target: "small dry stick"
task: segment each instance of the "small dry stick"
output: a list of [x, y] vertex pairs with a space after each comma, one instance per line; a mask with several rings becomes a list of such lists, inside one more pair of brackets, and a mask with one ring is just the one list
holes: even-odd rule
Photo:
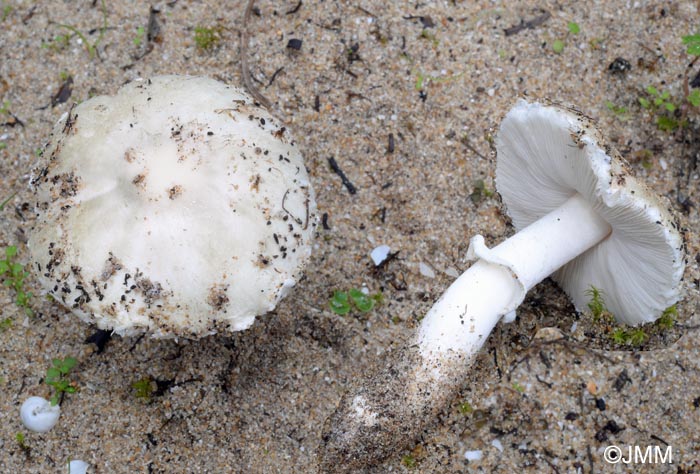
[[271, 103], [258, 90], [253, 83], [247, 58], [247, 54], [249, 39], [248, 27], [255, 0], [248, 0], [244, 15], [241, 36], [241, 44], [240, 48], [241, 62], [241, 70], [244, 84], [246, 89], [260, 105], [268, 109], [271, 109]]

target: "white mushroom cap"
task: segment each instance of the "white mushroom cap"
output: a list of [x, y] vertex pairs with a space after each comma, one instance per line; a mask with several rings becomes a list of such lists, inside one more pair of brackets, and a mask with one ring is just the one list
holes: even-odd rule
[[114, 96], [97, 96], [77, 106], [59, 120], [44, 153], [43, 162], [33, 178], [38, 216], [29, 244], [33, 264], [46, 291], [84, 320], [125, 335], [148, 330], [156, 337], [177, 336], [201, 336], [223, 330], [244, 330], [253, 323], [255, 316], [272, 310], [299, 278], [301, 269], [309, 258], [316, 220], [314, 195], [303, 160], [288, 131], [241, 90], [205, 77], [163, 76], [128, 83]]
[[680, 283], [684, 268], [684, 244], [677, 225], [665, 204], [632, 176], [618, 153], [607, 145], [591, 119], [574, 110], [555, 105], [531, 104], [522, 100], [504, 117], [496, 142], [498, 156], [496, 174], [498, 190], [516, 229], [520, 230], [560, 206], [576, 193], [582, 195], [597, 213], [611, 225], [612, 233], [603, 241], [557, 271], [552, 276], [570, 296], [578, 310], [585, 309], [591, 298], [586, 292], [593, 286], [601, 290], [608, 310], [621, 322], [632, 325], [654, 321], [668, 307], [678, 301]]

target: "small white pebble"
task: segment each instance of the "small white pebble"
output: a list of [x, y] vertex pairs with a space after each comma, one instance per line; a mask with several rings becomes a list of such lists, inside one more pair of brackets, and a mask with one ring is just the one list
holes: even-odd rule
[[659, 161], [660, 167], [661, 165], [662, 170], [667, 170], [668, 166], [667, 162], [665, 159], [661, 158]]
[[475, 450], [473, 451], [466, 451], [464, 454], [465, 459], [469, 461], [476, 461], [482, 459], [482, 451], [480, 450]]
[[456, 278], [460, 276], [459, 272], [456, 268], [452, 267], [447, 267], [444, 271], [445, 274], [451, 277]]
[[577, 322], [573, 322], [573, 323], [570, 330], [571, 333], [575, 333], [575, 332], [577, 328]]
[[57, 422], [60, 415], [60, 408], [58, 405], [52, 406], [49, 401], [41, 397], [34, 396], [28, 398], [22, 405], [20, 409], [21, 420], [25, 427], [31, 431], [42, 433], [48, 432]]
[[423, 262], [419, 262], [419, 270], [421, 274], [422, 275], [428, 278], [435, 278], [435, 273], [433, 269], [428, 265]]
[[378, 266], [385, 261], [388, 257], [390, 251], [390, 247], [386, 245], [381, 245], [371, 250], [370, 256], [374, 262], [375, 266]]
[[498, 439], [494, 439], [490, 444], [500, 452], [503, 452], [503, 446], [500, 440]]
[[68, 466], [69, 472], [71, 474], [86, 474], [91, 465], [81, 460], [71, 460]]

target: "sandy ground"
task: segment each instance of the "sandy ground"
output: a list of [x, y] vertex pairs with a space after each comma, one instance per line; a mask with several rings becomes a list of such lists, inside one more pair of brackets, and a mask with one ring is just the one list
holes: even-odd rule
[[[112, 338], [101, 353], [84, 340], [96, 331], [39, 295], [31, 303], [36, 315], [28, 319], [13, 303], [13, 291], [0, 289], [3, 325], [0, 346], [0, 473], [64, 473], [67, 459], [84, 459], [95, 473], [314, 473], [322, 424], [347, 389], [376, 367], [414, 331], [420, 318], [461, 269], [469, 236], [482, 232], [490, 245], [514, 232], [494, 190], [495, 157], [489, 145], [501, 117], [519, 96], [548, 97], [573, 104], [596, 119], [630, 164], [635, 174], [672, 203], [686, 231], [689, 258], [677, 325], [671, 330], [648, 329], [651, 339], [640, 348], [617, 347], [590, 316], [577, 314], [556, 284], [546, 280], [530, 294], [513, 325], [499, 324], [480, 354], [463, 390], [413, 445], [367, 472], [555, 472], [700, 472], [700, 320], [699, 313], [698, 170], [688, 168], [699, 148], [698, 110], [690, 111], [690, 125], [677, 135], [657, 130], [654, 114], [638, 106], [650, 84], [682, 103], [684, 78], [698, 73], [679, 38], [697, 31], [698, 1], [517, 2], [463, 1], [388, 2], [370, 1], [258, 1], [250, 26], [250, 63], [254, 81], [295, 135], [306, 158], [321, 213], [327, 213], [328, 229], [321, 230], [307, 276], [280, 306], [243, 333], [191, 341], [161, 341], [144, 338]], [[0, 201], [14, 194], [0, 214], [0, 247], [18, 245], [20, 261], [27, 253], [24, 244], [32, 226], [27, 177], [54, 123], [73, 104], [96, 94], [110, 94], [131, 79], [167, 73], [206, 75], [240, 85], [240, 35], [243, 1], [156, 1], [158, 37], [148, 42], [149, 5], [143, 2], [109, 1], [103, 14], [98, 1], [5, 1], [0, 18], [0, 124]], [[80, 390], [64, 399], [59, 424], [47, 434], [29, 434], [19, 422], [18, 407], [27, 396], [49, 394], [43, 378], [52, 358], [72, 355], [80, 362], [71, 375]], [[364, 287], [384, 295], [384, 304], [368, 313], [339, 316], [328, 310], [328, 299], [334, 290]], [[606, 464], [602, 452], [609, 445], [672, 448], [672, 464]], [[400, 253], [380, 271], [375, 271], [368, 252], [381, 243]], [[195, 27], [217, 28], [221, 40], [208, 51], [195, 45]], [[137, 398], [131, 384], [145, 377], [160, 381], [160, 391], [148, 400]], [[358, 190], [352, 195], [327, 163], [332, 156]], [[545, 342], [546, 327], [559, 327], [567, 342]], [[507, 36], [505, 29], [538, 18], [539, 23]], [[614, 73], [608, 67], [621, 56], [630, 66]], [[464, 453], [479, 450], [483, 458], [469, 461]], [[299, 50], [287, 47], [290, 38], [303, 41]], [[568, 33], [568, 21], [580, 25], [579, 34]], [[557, 38], [565, 43], [560, 54], [552, 50]], [[615, 113], [606, 106], [606, 100], [627, 111]], [[59, 89], [72, 76], [71, 94]], [[26, 437], [24, 450], [15, 438], [21, 431]], [[71, 25], [85, 37], [73, 34], [59, 24]], [[40, 293], [31, 274], [26, 285]], [[481, 199], [473, 193], [483, 179]], [[97, 46], [92, 58], [85, 43]]]

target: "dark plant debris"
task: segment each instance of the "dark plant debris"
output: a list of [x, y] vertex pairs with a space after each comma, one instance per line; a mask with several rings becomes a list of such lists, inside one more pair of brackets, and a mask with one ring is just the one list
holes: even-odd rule
[[107, 330], [97, 329], [94, 333], [87, 337], [84, 342], [86, 345], [91, 343], [96, 345], [97, 349], [96, 353], [98, 354], [103, 353], [107, 344], [112, 338], [112, 332]]
[[297, 51], [301, 50], [302, 46], [303, 43], [301, 39], [293, 38], [288, 41], [286, 48], [289, 49]]
[[68, 101], [72, 94], [72, 90], [73, 80], [72, 76], [68, 76], [61, 85], [57, 93], [52, 97], [50, 107], [54, 107], [59, 104], [64, 103]]
[[334, 157], [328, 158], [328, 162], [332, 171], [334, 172], [340, 177], [343, 184], [347, 189], [349, 193], [353, 195], [357, 193], [357, 189], [353, 183], [349, 180], [345, 174], [340, 168], [337, 162]]
[[545, 10], [540, 10], [541, 14], [537, 16], [530, 20], [521, 20], [519, 24], [504, 29], [505, 36], [510, 36], [518, 33], [526, 29], [533, 29], [543, 24], [551, 17], [551, 13]]

